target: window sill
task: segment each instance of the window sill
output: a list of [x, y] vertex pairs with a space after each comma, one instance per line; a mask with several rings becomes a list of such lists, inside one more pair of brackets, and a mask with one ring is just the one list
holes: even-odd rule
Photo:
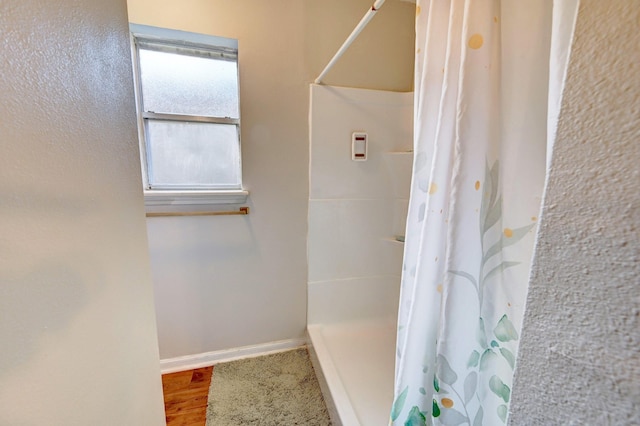
[[196, 211], [205, 210], [212, 205], [229, 204], [241, 204], [245, 203], [249, 194], [248, 190], [213, 190], [191, 191], [172, 191], [157, 190], [153, 191], [144, 191], [145, 205], [147, 212], [175, 212]]

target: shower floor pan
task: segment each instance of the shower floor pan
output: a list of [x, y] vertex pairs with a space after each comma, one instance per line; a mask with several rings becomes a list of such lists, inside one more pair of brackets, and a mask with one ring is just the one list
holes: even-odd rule
[[308, 325], [311, 356], [334, 426], [388, 426], [390, 409], [393, 401], [393, 388], [395, 361], [396, 322], [372, 320], [346, 323]]

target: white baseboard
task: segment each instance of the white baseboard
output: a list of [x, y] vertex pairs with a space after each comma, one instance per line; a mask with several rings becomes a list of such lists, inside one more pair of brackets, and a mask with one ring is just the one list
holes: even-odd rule
[[266, 355], [293, 349], [307, 345], [307, 338], [297, 338], [265, 343], [257, 345], [247, 346], [229, 349], [179, 357], [160, 360], [161, 373], [164, 374], [211, 366], [219, 363]]

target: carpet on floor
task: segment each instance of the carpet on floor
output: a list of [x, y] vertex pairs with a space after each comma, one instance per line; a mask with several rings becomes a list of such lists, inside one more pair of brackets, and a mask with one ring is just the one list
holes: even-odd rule
[[306, 348], [293, 350], [259, 357], [217, 364], [214, 368], [209, 394], [206, 426], [271, 425], [286, 426], [291, 425], [330, 426], [331, 424], [326, 406]]

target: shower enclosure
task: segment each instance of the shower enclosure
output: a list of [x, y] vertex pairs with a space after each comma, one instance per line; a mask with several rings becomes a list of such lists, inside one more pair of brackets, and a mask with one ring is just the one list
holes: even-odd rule
[[[310, 98], [310, 179], [308, 257], [308, 332], [312, 357], [334, 425], [374, 425], [387, 423], [393, 398], [394, 360], [397, 314], [403, 251], [403, 239], [409, 195], [412, 164], [413, 94], [326, 86], [312, 84]], [[351, 139], [353, 131], [367, 133], [369, 146], [366, 161], [352, 161], [351, 156]]]

